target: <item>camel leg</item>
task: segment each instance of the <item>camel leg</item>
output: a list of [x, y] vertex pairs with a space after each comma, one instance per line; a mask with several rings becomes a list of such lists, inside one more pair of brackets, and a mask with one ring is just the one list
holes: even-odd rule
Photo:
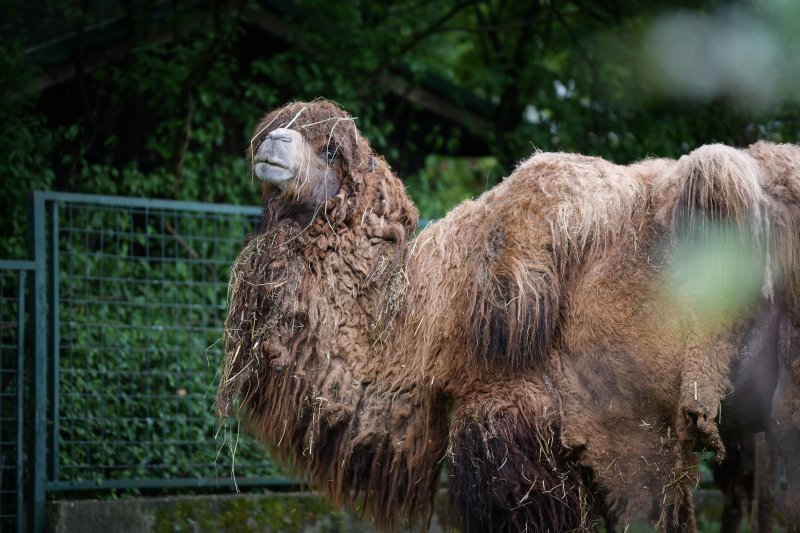
[[736, 442], [728, 444], [725, 460], [721, 463], [712, 462], [712, 469], [714, 481], [723, 493], [724, 503], [721, 519], [720, 531], [726, 533], [739, 533], [746, 503], [752, 498], [753, 486], [753, 444], [750, 435]]
[[780, 366], [778, 386], [773, 401], [773, 412], [771, 432], [780, 455], [784, 463], [787, 486], [786, 501], [786, 511], [789, 524], [788, 531], [800, 531], [800, 452], [800, 381], [800, 328], [794, 327], [787, 318], [781, 326]]
[[757, 533], [766, 533], [773, 530], [775, 505], [775, 497], [778, 487], [779, 462], [778, 453], [771, 435], [767, 433], [753, 435], [754, 443], [754, 458], [755, 466], [754, 493], [750, 520], [752, 530]]
[[515, 383], [503, 387], [502, 391], [486, 391], [461, 404], [453, 415], [450, 432], [452, 467], [450, 477], [450, 500], [465, 532], [494, 531], [567, 531], [586, 525], [589, 511], [588, 494], [580, 475], [565, 460], [558, 433], [556, 410], [552, 401], [541, 386], [529, 382]]

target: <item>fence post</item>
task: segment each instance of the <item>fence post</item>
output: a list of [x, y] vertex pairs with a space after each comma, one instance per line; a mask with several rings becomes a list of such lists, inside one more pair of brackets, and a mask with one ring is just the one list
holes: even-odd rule
[[16, 474], [15, 485], [17, 492], [16, 512], [18, 533], [24, 533], [25, 529], [23, 488], [24, 450], [24, 425], [23, 421], [24, 413], [24, 393], [25, 387], [24, 370], [25, 366], [26, 314], [25, 306], [28, 283], [26, 269], [19, 269], [18, 305], [17, 366], [17, 382], [16, 386], [17, 394], [17, 438], [16, 442], [17, 452]]
[[50, 234], [48, 244], [50, 271], [47, 277], [48, 283], [48, 347], [46, 351], [49, 381], [47, 405], [51, 418], [50, 422], [49, 459], [47, 480], [57, 480], [59, 476], [59, 417], [60, 385], [59, 334], [60, 330], [59, 299], [59, 223], [58, 202], [53, 201], [49, 204], [51, 209]]
[[47, 435], [47, 352], [47, 321], [46, 244], [45, 201], [44, 193], [38, 191], [33, 193], [30, 206], [29, 245], [35, 268], [34, 274], [31, 313], [31, 347], [28, 380], [29, 395], [28, 476], [28, 531], [39, 533], [44, 532], [45, 520], [45, 502]]

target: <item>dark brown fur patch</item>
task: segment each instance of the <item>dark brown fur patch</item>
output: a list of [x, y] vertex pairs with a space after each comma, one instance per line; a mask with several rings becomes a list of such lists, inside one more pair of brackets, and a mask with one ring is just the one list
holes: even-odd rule
[[484, 252], [471, 308], [469, 331], [478, 359], [491, 368], [503, 368], [513, 370], [529, 369], [537, 360], [541, 361], [550, 347], [558, 320], [559, 306], [559, 284], [552, 267], [551, 247], [547, 247], [543, 256], [529, 257], [520, 255], [520, 248], [507, 228], [495, 225], [487, 234], [484, 244]]
[[540, 291], [523, 294], [525, 288], [504, 276], [488, 286], [483, 287], [484, 293], [476, 300], [472, 311], [473, 323], [470, 329], [475, 347], [479, 358], [490, 367], [499, 366], [517, 370], [531, 367], [537, 359], [542, 360], [551, 344], [558, 317], [558, 296], [554, 289], [555, 283], [550, 272], [526, 272], [525, 274]]
[[456, 412], [451, 430], [451, 440], [453, 464], [450, 476], [450, 499], [464, 530], [469, 533], [490, 531], [503, 532], [542, 531], [558, 532], [587, 527], [588, 496], [581, 477], [565, 459], [565, 451], [561, 446], [554, 417], [534, 404], [517, 406], [494, 397], [481, 398], [463, 406]]

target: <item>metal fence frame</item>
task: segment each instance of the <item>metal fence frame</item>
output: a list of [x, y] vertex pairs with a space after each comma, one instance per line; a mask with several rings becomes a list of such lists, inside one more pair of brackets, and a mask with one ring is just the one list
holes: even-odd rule
[[[14, 386], [15, 418], [14, 460], [15, 472], [13, 483], [13, 487], [16, 492], [13, 515], [4, 513], [3, 520], [8, 520], [12, 515], [17, 533], [25, 530], [24, 510], [23, 476], [25, 453], [24, 414], [25, 370], [25, 348], [36, 343], [36, 338], [27, 327], [27, 311], [26, 307], [31, 285], [29, 275], [35, 272], [35, 264], [31, 261], [14, 261], [0, 260], [0, 270], [4, 273], [9, 272], [17, 276], [16, 320], [16, 363], [14, 369], [16, 373]], [[4, 400], [11, 396], [4, 390], [2, 394]], [[3, 372], [10, 372], [8, 368], [3, 368]], [[4, 445], [8, 442], [3, 439]]]
[[[30, 261], [0, 261], [0, 270], [18, 271], [20, 276], [19, 327], [24, 329], [26, 310], [29, 331], [25, 342], [20, 342], [19, 353], [19, 394], [19, 412], [21, 417], [23, 400], [26, 408], [25, 434], [20, 420], [18, 437], [20, 466], [24, 462], [26, 479], [22, 480], [22, 468], [18, 469], [18, 531], [43, 532], [45, 524], [45, 506], [48, 493], [71, 491], [127, 489], [176, 489], [214, 487], [231, 490], [238, 486], [284, 487], [297, 484], [297, 480], [283, 476], [237, 478], [236, 480], [204, 477], [188, 478], [143, 478], [96, 481], [66, 481], [59, 478], [59, 358], [60, 354], [59, 323], [59, 209], [62, 205], [75, 203], [170, 211], [258, 216], [260, 207], [81, 194], [36, 191], [32, 194], [29, 215], [29, 247]], [[27, 308], [24, 296], [26, 283], [30, 283]], [[27, 398], [22, 398], [23, 391], [27, 392]]]

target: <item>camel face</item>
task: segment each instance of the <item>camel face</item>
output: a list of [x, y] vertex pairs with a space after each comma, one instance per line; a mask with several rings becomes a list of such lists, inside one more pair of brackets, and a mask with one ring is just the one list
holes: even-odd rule
[[303, 160], [308, 157], [308, 148], [301, 134], [293, 129], [279, 128], [268, 134], [258, 147], [253, 161], [255, 174], [260, 180], [268, 182], [282, 188], [286, 185], [289, 180], [297, 176], [301, 167]]
[[254, 175], [266, 185], [276, 187], [283, 193], [287, 203], [312, 209], [317, 209], [329, 198], [338, 193], [341, 185], [342, 166], [337, 148], [329, 144], [324, 138], [315, 142], [307, 139], [300, 131], [284, 127], [279, 127], [265, 134], [254, 150], [252, 163]]

